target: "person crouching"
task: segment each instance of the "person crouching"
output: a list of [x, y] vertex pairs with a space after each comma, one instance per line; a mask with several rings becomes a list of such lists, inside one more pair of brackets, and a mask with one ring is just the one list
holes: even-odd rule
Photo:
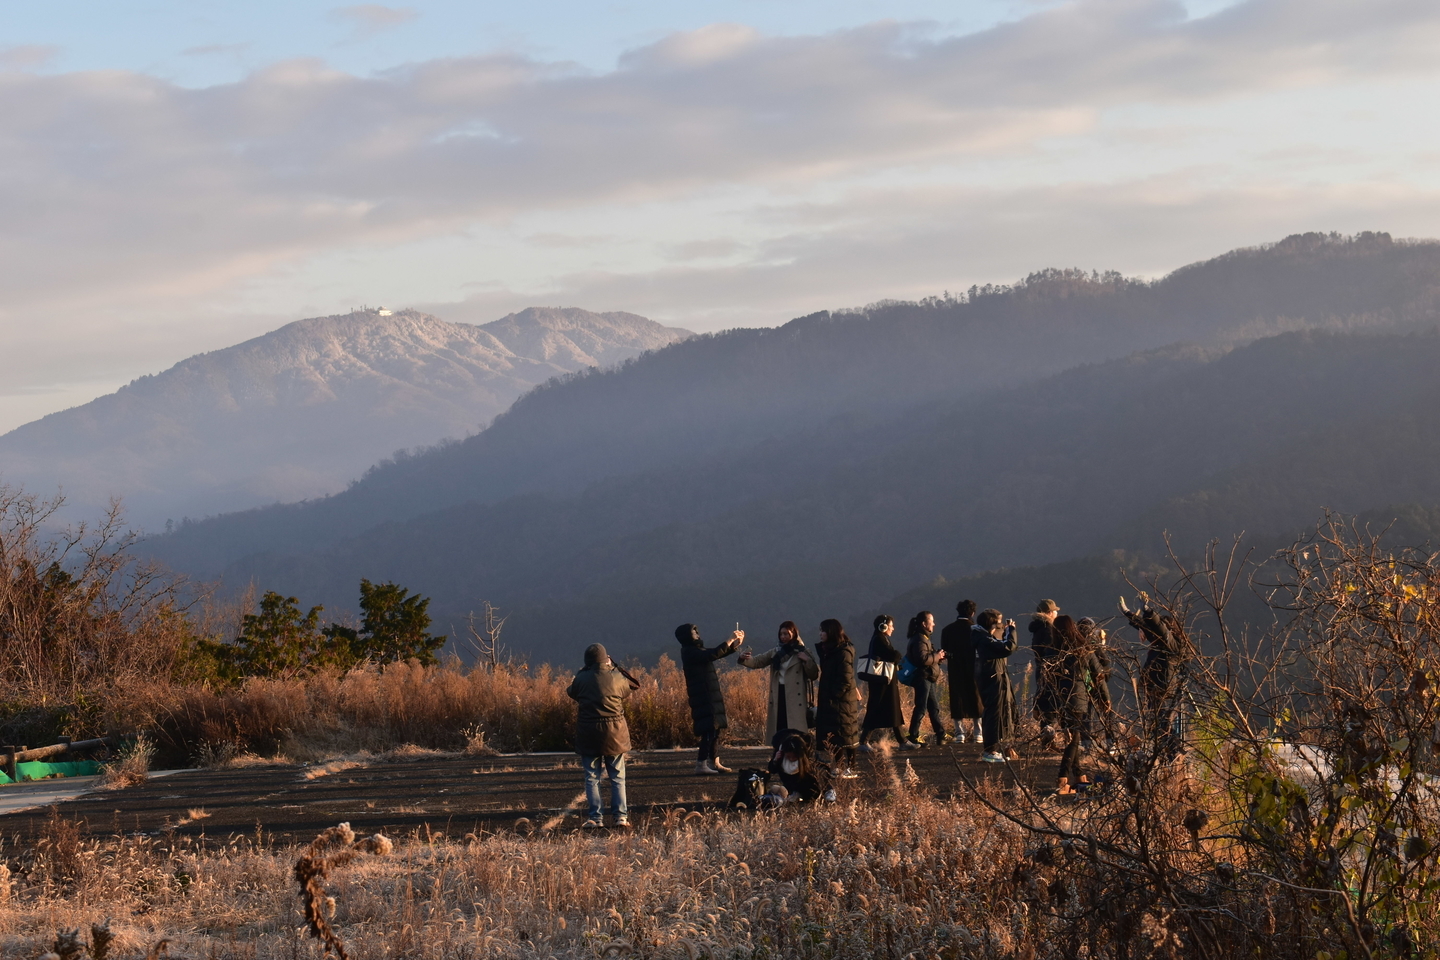
[[585, 665], [569, 686], [566, 693], [578, 703], [576, 746], [584, 773], [588, 815], [581, 827], [592, 828], [603, 826], [600, 780], [607, 776], [611, 785], [611, 808], [615, 828], [630, 828], [625, 781], [625, 754], [632, 748], [622, 703], [640, 684], [615, 665], [602, 644], [593, 644], [585, 650]]
[[[815, 745], [813, 736], [807, 732], [791, 729], [777, 732], [775, 753], [769, 765], [769, 771], [778, 781], [779, 791], [773, 783], [769, 796], [779, 798], [778, 803], [814, 802], [821, 799], [834, 800], [834, 792], [827, 787], [828, 773], [815, 759]], [[776, 805], [777, 801], [772, 799], [763, 805], [768, 806]]]

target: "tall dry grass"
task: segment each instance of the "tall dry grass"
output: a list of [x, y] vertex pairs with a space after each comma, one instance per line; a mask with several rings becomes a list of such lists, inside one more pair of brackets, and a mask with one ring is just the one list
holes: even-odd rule
[[[658, 817], [627, 837], [572, 833], [532, 839], [509, 834], [457, 842], [416, 835], [386, 856], [359, 860], [328, 878], [325, 891], [335, 900], [328, 923], [353, 958], [521, 956], [782, 957], [1045, 956], [1046, 923], [1019, 904], [1014, 866], [1026, 851], [1018, 831], [974, 804], [922, 798], [894, 804], [848, 804], [785, 815]], [[47, 839], [30, 852], [10, 851], [16, 869], [13, 895], [0, 908], [0, 954], [37, 957], [60, 927], [81, 929], [110, 916], [116, 956], [143, 954], [148, 944], [167, 938], [173, 955], [229, 957], [319, 956], [319, 946], [306, 935], [292, 870], [304, 846], [271, 847], [248, 836], [207, 848], [191, 839], [139, 838], [101, 842], [78, 839], [56, 820]]]
[[[160, 683], [133, 686], [117, 695], [110, 712], [111, 726], [150, 730], [171, 761], [239, 753], [284, 754], [291, 759], [311, 760], [360, 751], [380, 752], [407, 745], [438, 749], [475, 749], [478, 744], [501, 751], [570, 750], [577, 708], [565, 692], [574, 674], [549, 667], [512, 664], [467, 669], [454, 661], [436, 666], [402, 663], [289, 679], [253, 679], [234, 689]], [[626, 704], [632, 738], [637, 749], [688, 746], [694, 742], [683, 674], [673, 660], [663, 656], [655, 667], [627, 666], [641, 685]], [[759, 742], [764, 730], [768, 677], [762, 672], [729, 669], [721, 674], [730, 711], [732, 739]]]

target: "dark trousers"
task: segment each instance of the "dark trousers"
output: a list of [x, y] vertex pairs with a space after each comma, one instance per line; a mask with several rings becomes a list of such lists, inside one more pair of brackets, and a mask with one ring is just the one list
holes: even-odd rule
[[700, 734], [698, 751], [697, 762], [706, 762], [714, 760], [717, 754], [721, 731], [717, 730], [712, 730], [707, 732]]
[[[983, 704], [982, 728], [985, 751], [1001, 753], [1010, 745], [1015, 723], [1015, 703], [1008, 676], [981, 675], [977, 669], [977, 677]], [[993, 671], [993, 661], [983, 661]]]
[[918, 738], [924, 715], [928, 713], [934, 734], [940, 735], [946, 731], [940, 714], [938, 699], [938, 684], [919, 676], [914, 681], [914, 704], [909, 725], [909, 737]]

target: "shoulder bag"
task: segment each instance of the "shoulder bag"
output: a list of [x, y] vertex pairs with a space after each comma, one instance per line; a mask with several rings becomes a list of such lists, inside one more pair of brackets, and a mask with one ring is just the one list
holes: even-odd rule
[[858, 678], [865, 680], [880, 680], [887, 681], [892, 679], [896, 672], [896, 663], [882, 661], [867, 655], [858, 659], [856, 663], [856, 674]]

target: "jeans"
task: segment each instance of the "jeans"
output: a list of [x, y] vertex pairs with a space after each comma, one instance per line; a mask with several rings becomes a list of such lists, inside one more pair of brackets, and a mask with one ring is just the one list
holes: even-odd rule
[[718, 752], [718, 744], [721, 732], [717, 729], [700, 735], [698, 751], [697, 762], [706, 762], [715, 760]]
[[628, 820], [625, 779], [625, 756], [615, 756], [581, 756], [581, 764], [585, 777], [585, 793], [588, 805], [588, 819], [597, 821], [602, 819], [601, 778], [608, 775], [611, 785], [611, 808], [617, 821]]
[[938, 684], [928, 680], [921, 675], [916, 677], [913, 682], [914, 690], [914, 708], [911, 715], [909, 727], [909, 737], [918, 738], [924, 714], [928, 713], [934, 733], [940, 735], [946, 731], [941, 718], [938, 700]]

